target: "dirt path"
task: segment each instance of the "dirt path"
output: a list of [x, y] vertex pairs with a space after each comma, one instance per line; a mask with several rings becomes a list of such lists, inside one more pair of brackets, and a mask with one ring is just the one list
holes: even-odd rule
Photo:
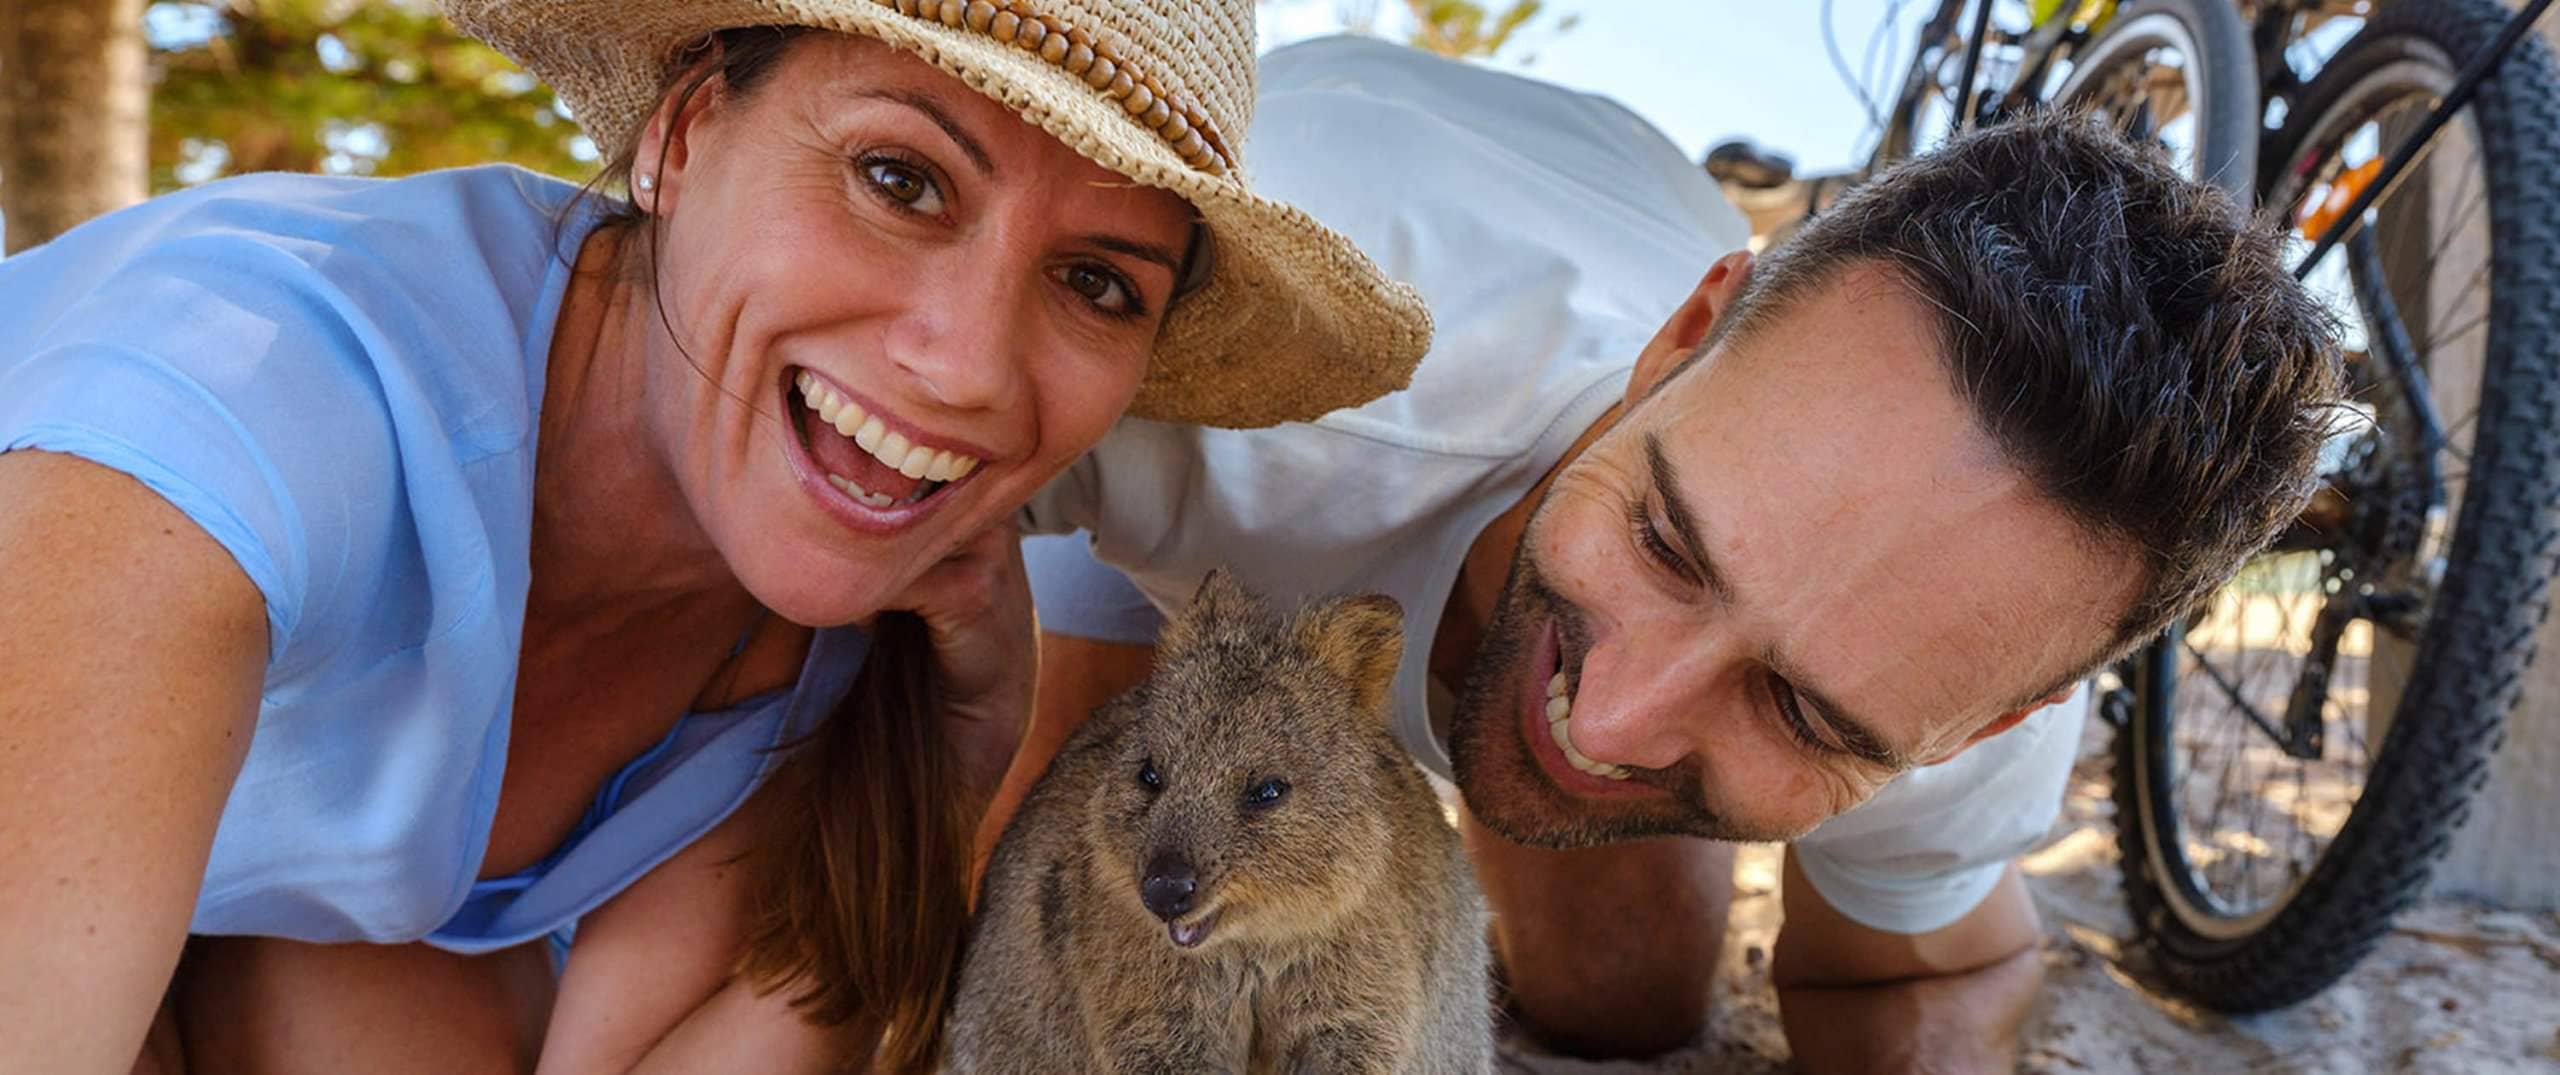
[[[2046, 991], [2027, 1033], [2023, 1070], [2038, 1073], [2303, 1073], [2408, 1072], [2484, 1075], [2514, 1072], [2560, 1073], [2560, 915], [2505, 912], [2436, 901], [2403, 916], [2388, 940], [2350, 976], [2313, 1001], [2279, 1013], [2226, 1018], [2159, 995], [2125, 975], [2114, 960], [2130, 927], [2120, 902], [2100, 729], [2096, 722], [2062, 818], [2043, 846], [2024, 861], [2046, 926]], [[1582, 1063], [1507, 1051], [1504, 1071], [1559, 1075], [1633, 1075], [1637, 1073], [1753, 1073], [1789, 1071], [1765, 957], [1779, 918], [1777, 848], [1744, 848], [1736, 872], [1736, 896], [1711, 1042], [1649, 1063]]]

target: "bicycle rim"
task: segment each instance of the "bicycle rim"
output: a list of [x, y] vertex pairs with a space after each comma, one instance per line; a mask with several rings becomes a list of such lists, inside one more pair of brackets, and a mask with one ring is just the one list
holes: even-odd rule
[[2121, 131], [2162, 146], [2183, 174], [2212, 183], [2246, 202], [2250, 194], [2256, 157], [2255, 66], [2246, 45], [2246, 32], [2229, 4], [2218, 0], [2153, 0], [2125, 7], [2077, 54], [2051, 99], [2063, 106], [2091, 111]]

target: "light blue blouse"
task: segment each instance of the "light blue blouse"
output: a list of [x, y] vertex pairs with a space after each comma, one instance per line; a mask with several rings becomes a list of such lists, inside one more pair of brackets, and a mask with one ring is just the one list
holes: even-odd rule
[[[539, 409], [554, 319], [593, 214], [571, 209], [575, 187], [501, 165], [390, 181], [262, 174], [207, 184], [98, 219], [45, 246], [0, 261], [0, 452], [28, 448], [75, 454], [131, 475], [178, 507], [226, 549], [263, 594], [271, 648], [254, 737], [219, 824], [191, 929], [325, 942], [422, 940], [465, 953], [505, 947], [561, 929], [716, 823], [751, 791], [783, 742], [808, 729], [843, 696], [866, 648], [857, 631], [820, 631], [795, 688], [719, 712], [692, 714], [612, 782], [574, 839], [528, 875], [475, 886], [501, 784], [522, 629]], [[116, 712], [66, 718], [63, 734], [118, 735]]]

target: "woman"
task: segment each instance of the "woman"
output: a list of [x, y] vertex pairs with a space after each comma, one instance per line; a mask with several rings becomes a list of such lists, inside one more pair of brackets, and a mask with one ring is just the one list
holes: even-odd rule
[[[879, 803], [881, 833], [949, 834], [1009, 754], [1029, 673], [1009, 514], [1121, 415], [1246, 426], [1314, 415], [1401, 384], [1429, 334], [1417, 300], [1331, 232], [1242, 188], [1234, 153], [1251, 99], [1249, 1], [1024, 3], [452, 0], [449, 13], [558, 88], [632, 194], [627, 205], [507, 168], [467, 169], [390, 182], [250, 176], [144, 203], [0, 265], [0, 727], [0, 1057], [41, 1072], [125, 1071], [153, 1027], [146, 1068], [460, 1071], [523, 1067], [546, 1028], [550, 938], [727, 817], [792, 741], [815, 728], [860, 729], [884, 750], [823, 757], [834, 797], [898, 786], [953, 801]], [[884, 988], [932, 981], [937, 958], [881, 926], [848, 948]], [[950, 852], [875, 840], [880, 886], [948, 884]], [[865, 656], [857, 625], [908, 608], [932, 625], [933, 652]], [[940, 700], [926, 727], [860, 710], [929, 671]], [[671, 1058], [761, 991], [711, 994], [658, 1055]], [[782, 945], [764, 984], [829, 969]], [[867, 1017], [908, 1048], [930, 1019]]]

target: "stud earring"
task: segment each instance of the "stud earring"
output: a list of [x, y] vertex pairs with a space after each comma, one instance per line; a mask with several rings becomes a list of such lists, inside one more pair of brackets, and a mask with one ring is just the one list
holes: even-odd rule
[[638, 190], [645, 192], [653, 190], [655, 185], [654, 175], [647, 173], [643, 173], [636, 178], [635, 185]]

